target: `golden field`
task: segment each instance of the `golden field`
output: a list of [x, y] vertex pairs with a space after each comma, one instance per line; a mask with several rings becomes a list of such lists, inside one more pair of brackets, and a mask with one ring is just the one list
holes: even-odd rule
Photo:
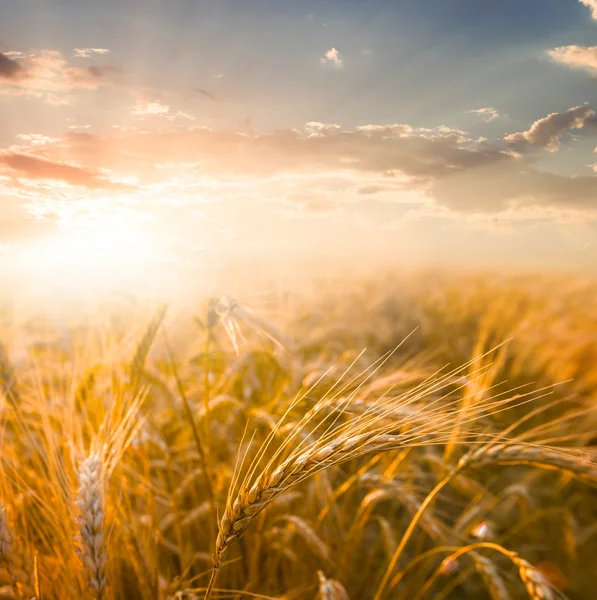
[[192, 302], [190, 311], [151, 307], [122, 297], [102, 304], [90, 318], [15, 317], [14, 310], [4, 309], [0, 339], [1, 430], [0, 513], [0, 597], [25, 600], [90, 598], [140, 600], [243, 598], [411, 600], [594, 598], [597, 545], [597, 462], [597, 282], [579, 277], [481, 275], [424, 273], [405, 276], [387, 273], [351, 281], [326, 281], [297, 293], [230, 299], [224, 296]]

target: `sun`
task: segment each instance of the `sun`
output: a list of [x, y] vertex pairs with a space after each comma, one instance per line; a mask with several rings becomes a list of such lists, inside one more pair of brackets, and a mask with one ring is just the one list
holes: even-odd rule
[[65, 231], [31, 243], [22, 252], [18, 264], [19, 274], [33, 284], [58, 291], [72, 292], [83, 289], [92, 292], [103, 290], [114, 290], [131, 291], [147, 278], [159, 252], [154, 239], [146, 232], [137, 227], [122, 222], [108, 224], [90, 229]]

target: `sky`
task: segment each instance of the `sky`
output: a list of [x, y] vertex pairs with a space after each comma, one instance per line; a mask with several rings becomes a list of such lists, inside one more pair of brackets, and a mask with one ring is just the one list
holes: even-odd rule
[[250, 273], [274, 263], [356, 261], [409, 266], [428, 263], [592, 270], [597, 262], [597, 0], [154, 0], [0, 0], [0, 270], [22, 282], [88, 287], [114, 281], [140, 287], [160, 273], [176, 273], [187, 279], [234, 262]]

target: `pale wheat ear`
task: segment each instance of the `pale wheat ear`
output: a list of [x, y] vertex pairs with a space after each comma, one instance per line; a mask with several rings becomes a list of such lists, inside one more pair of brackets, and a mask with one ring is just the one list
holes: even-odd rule
[[255, 332], [267, 338], [277, 346], [287, 351], [291, 351], [293, 347], [291, 340], [279, 330], [277, 326], [268, 320], [258, 315], [252, 310], [232, 298], [225, 296], [210, 299], [210, 309], [214, 315], [211, 317], [212, 325], [215, 317], [220, 321], [237, 355], [239, 354], [240, 348], [238, 344], [238, 338], [244, 338], [241, 327], [243, 325]]
[[470, 468], [486, 466], [492, 464], [529, 465], [550, 470], [558, 470], [569, 473], [579, 478], [597, 484], [597, 464], [588, 457], [583, 457], [578, 451], [558, 449], [536, 445], [522, 443], [515, 441], [508, 443], [498, 443], [490, 444], [474, 449], [460, 459], [459, 468]]
[[350, 600], [349, 596], [346, 590], [338, 581], [331, 579], [327, 579], [322, 571], [318, 571], [319, 589], [319, 593], [318, 600]]
[[9, 523], [8, 523], [5, 509], [0, 503], [0, 567], [4, 567], [8, 573], [11, 580], [11, 583], [15, 597], [20, 598], [20, 594], [18, 588], [18, 582], [12, 564], [13, 542], [13, 535]]
[[30, 583], [30, 566], [27, 562], [28, 556], [20, 538], [15, 537], [15, 533], [13, 528], [13, 524], [8, 517], [5, 507], [0, 502], [0, 570], [4, 570], [8, 575], [8, 580], [14, 596], [17, 600], [27, 600], [32, 590], [29, 585]]
[[12, 542], [13, 538], [8, 524], [4, 507], [0, 503], [0, 561], [4, 562], [8, 560], [12, 552]]
[[476, 552], [470, 552], [471, 556], [473, 560], [475, 567], [480, 575], [490, 595], [492, 600], [511, 600], [511, 596], [499, 571], [495, 564], [488, 557]]
[[104, 466], [100, 452], [95, 451], [82, 461], [78, 474], [79, 486], [76, 501], [78, 512], [77, 519], [78, 531], [79, 555], [85, 568], [88, 585], [97, 600], [102, 600], [105, 596], [107, 586], [106, 569], [107, 558], [105, 538], [105, 527]]

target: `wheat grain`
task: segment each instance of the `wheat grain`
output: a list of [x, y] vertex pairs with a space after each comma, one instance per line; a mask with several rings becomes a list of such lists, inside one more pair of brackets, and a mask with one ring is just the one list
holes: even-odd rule
[[528, 594], [531, 600], [554, 600], [555, 595], [542, 573], [527, 561], [514, 554], [512, 557], [513, 562], [518, 566], [521, 579], [525, 586]]

